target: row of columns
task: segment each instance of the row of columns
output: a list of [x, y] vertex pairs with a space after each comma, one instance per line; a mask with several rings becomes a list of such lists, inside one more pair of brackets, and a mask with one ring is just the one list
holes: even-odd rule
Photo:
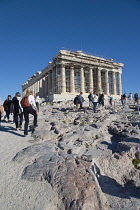
[[[41, 97], [46, 96], [50, 93], [50, 89], [51, 89], [51, 93], [55, 93], [55, 86], [58, 84], [54, 83], [54, 71], [52, 70], [47, 73], [37, 81], [32, 84], [31, 87], [35, 95], [35, 93], [39, 92], [40, 96]], [[98, 66], [96, 78], [97, 80], [96, 85], [97, 83], [96, 92], [101, 93], [103, 90], [105, 94], [108, 95], [110, 94], [109, 85], [109, 74], [110, 70], [105, 70], [104, 68], [105, 73], [104, 78], [104, 91], [102, 88], [102, 78], [101, 76], [102, 68]], [[120, 96], [121, 94], [122, 89], [121, 82], [121, 75], [119, 72], [112, 70], [112, 94], [115, 95], [116, 95], [116, 79], [115, 75], [117, 72], [118, 76], [118, 92]], [[61, 94], [66, 93], [66, 76], [65, 65], [61, 65], [60, 71], [61, 79]], [[75, 93], [75, 81], [74, 66], [71, 66], [70, 69], [70, 91], [71, 93]], [[85, 83], [84, 70], [84, 66], [81, 66], [80, 71], [80, 91], [84, 93], [85, 91]], [[90, 67], [89, 70], [89, 92], [93, 92], [94, 91], [93, 76], [94, 78], [93, 71], [93, 67]]]
[[[121, 74], [118, 72], [116, 72], [112, 70], [112, 94], [115, 95], [116, 95], [116, 79], [115, 74], [117, 73], [118, 75], [118, 90], [120, 96], [121, 94], [122, 89], [121, 84]], [[65, 93], [66, 91], [66, 79], [65, 70], [65, 66], [63, 65], [61, 69], [61, 78], [62, 86], [61, 93]], [[102, 88], [101, 71], [103, 69], [98, 67], [97, 74], [97, 92], [100, 93], [103, 91]], [[75, 91], [74, 74], [74, 67], [70, 67], [70, 92], [74, 93]], [[85, 92], [85, 85], [84, 70], [83, 65], [80, 70], [80, 78], [81, 92]], [[106, 95], [109, 95], [109, 83], [108, 74], [109, 70], [105, 70], [105, 84], [104, 91]], [[89, 91], [92, 92], [93, 92], [93, 69], [94, 68], [90, 67], [89, 72]]]

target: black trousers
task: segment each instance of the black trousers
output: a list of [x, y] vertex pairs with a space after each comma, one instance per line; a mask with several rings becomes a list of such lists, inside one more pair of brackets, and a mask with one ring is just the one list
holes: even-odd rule
[[40, 103], [36, 102], [36, 106], [39, 113], [39, 104]]
[[18, 113], [14, 113], [14, 121], [17, 129], [18, 127], [18, 119], [20, 119], [20, 125], [22, 125], [23, 119], [23, 113], [19, 114]]
[[25, 120], [24, 131], [24, 135], [28, 135], [28, 130], [29, 118], [29, 114], [33, 115], [34, 117], [34, 126], [38, 125], [37, 124], [37, 115], [36, 110], [33, 109], [31, 105], [30, 107], [23, 108], [23, 111]]

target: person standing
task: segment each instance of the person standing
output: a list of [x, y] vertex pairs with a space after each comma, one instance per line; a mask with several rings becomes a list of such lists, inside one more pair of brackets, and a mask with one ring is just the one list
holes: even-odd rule
[[6, 115], [4, 116], [4, 120], [5, 122], [7, 117], [9, 123], [10, 122], [12, 121], [9, 119], [10, 113], [12, 113], [12, 106], [11, 95], [8, 95], [6, 100], [5, 100], [3, 104], [4, 110], [6, 113]]
[[83, 92], [82, 91], [78, 97], [80, 106], [79, 110], [80, 109], [83, 109], [83, 104], [84, 100], [83, 96]]
[[129, 103], [130, 104], [131, 104], [133, 100], [133, 96], [132, 93], [129, 93], [128, 97]]
[[89, 102], [89, 107], [93, 106], [92, 105], [92, 94], [91, 92], [88, 96]]
[[100, 94], [99, 94], [98, 98], [98, 102], [101, 107], [102, 105], [102, 110], [104, 106], [104, 93]]
[[[33, 115], [34, 117], [34, 128], [37, 127], [37, 116], [38, 112], [36, 106], [35, 99], [34, 101], [33, 91], [31, 89], [27, 89], [24, 98], [26, 98], [28, 102], [28, 105], [25, 107], [23, 107], [23, 112], [25, 120], [24, 129], [24, 136], [26, 137], [28, 134], [28, 130], [29, 118], [29, 114]], [[22, 102], [22, 100], [20, 101]], [[22, 105], [22, 103], [20, 104]]]
[[96, 110], [96, 109], [98, 101], [98, 97], [95, 91], [94, 94], [92, 96], [93, 110], [95, 114]]
[[134, 104], [135, 106], [135, 102], [138, 106], [138, 97], [139, 99], [138, 94], [139, 93], [135, 93], [134, 96]]
[[38, 112], [39, 112], [39, 106], [40, 98], [38, 93], [36, 93], [35, 97], [35, 101]]
[[[17, 128], [22, 128], [23, 116], [23, 110], [20, 104], [21, 98], [21, 96], [19, 92], [16, 92], [15, 97], [13, 97], [12, 102], [12, 106], [13, 110], [14, 120], [16, 128], [17, 131], [19, 129]], [[20, 119], [20, 124], [18, 127], [18, 119]]]
[[113, 98], [111, 93], [109, 97], [109, 103], [112, 107], [112, 102]]

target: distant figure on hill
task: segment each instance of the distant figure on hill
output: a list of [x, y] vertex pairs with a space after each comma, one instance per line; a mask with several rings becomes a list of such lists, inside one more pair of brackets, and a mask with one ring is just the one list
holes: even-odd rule
[[31, 89], [27, 89], [24, 98], [26, 98], [27, 102], [26, 100], [26, 105], [28, 102], [28, 106], [27, 104], [26, 107], [23, 108], [24, 118], [25, 118], [24, 133], [25, 138], [28, 134], [28, 130], [29, 118], [29, 114], [30, 114], [34, 116], [34, 128], [37, 127], [37, 116], [38, 112], [37, 110], [35, 101], [33, 95], [33, 91]]
[[112, 94], [110, 94], [109, 99], [109, 103], [112, 107], [112, 102], [113, 98]]
[[78, 97], [80, 106], [80, 109], [83, 109], [83, 104], [84, 100], [83, 96], [83, 92], [82, 91]]
[[133, 97], [132, 93], [129, 93], [128, 97], [129, 103], [132, 103], [133, 99]]
[[[21, 96], [19, 92], [16, 92], [15, 97], [13, 97], [12, 102], [12, 106], [13, 110], [14, 120], [16, 128], [17, 131], [19, 129], [17, 128], [22, 128], [23, 116], [23, 110], [20, 104], [21, 98]], [[20, 123], [18, 126], [18, 119], [20, 119]]]
[[78, 111], [79, 107], [78, 109], [79, 101], [78, 94], [74, 99], [74, 105], [76, 105], [75, 111]]
[[121, 94], [121, 99], [122, 105], [125, 105], [126, 101], [126, 96], [125, 92], [122, 96]]
[[4, 120], [5, 122], [7, 117], [9, 123], [10, 122], [12, 121], [9, 119], [10, 115], [11, 112], [12, 114], [12, 106], [11, 95], [8, 95], [6, 100], [5, 100], [3, 104], [4, 110], [6, 113], [6, 115], [4, 116]]
[[35, 101], [38, 112], [39, 112], [39, 110], [40, 98], [38, 93], [36, 93], [35, 96]]
[[104, 93], [100, 94], [99, 93], [98, 101], [99, 105], [103, 107], [102, 108], [104, 107]]
[[137, 104], [138, 106], [138, 93], [135, 93], [134, 96], [134, 104]]
[[92, 96], [93, 110], [95, 114], [96, 110], [96, 109], [98, 101], [98, 97], [95, 91], [94, 94]]
[[92, 105], [92, 94], [91, 92], [88, 96], [89, 102], [89, 107], [93, 106]]

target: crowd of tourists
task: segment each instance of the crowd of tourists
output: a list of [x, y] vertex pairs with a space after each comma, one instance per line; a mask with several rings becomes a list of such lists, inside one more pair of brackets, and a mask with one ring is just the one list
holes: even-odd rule
[[[40, 99], [38, 93], [35, 94], [35, 98], [33, 95], [33, 91], [31, 89], [27, 89], [26, 92], [25, 96], [22, 98], [20, 93], [18, 91], [12, 99], [11, 95], [8, 95], [6, 101], [5, 99], [4, 104], [0, 98], [0, 127], [1, 125], [1, 120], [3, 116], [3, 122], [14, 122], [16, 131], [17, 131], [22, 128], [23, 121], [23, 117], [25, 121], [24, 126], [24, 136], [28, 135], [29, 115], [30, 114], [34, 116], [33, 131], [36, 126], [37, 128], [37, 115], [38, 117]], [[92, 108], [94, 113], [98, 112], [97, 107], [102, 107], [103, 110], [104, 108], [104, 103], [105, 101], [104, 92], [100, 93], [102, 94], [97, 94], [96, 92], [92, 93], [92, 91], [88, 96], [89, 104], [89, 108]], [[131, 104], [138, 105], [138, 102], [139, 98], [138, 93], [132, 94], [133, 93], [126, 94], [128, 93], [124, 93], [123, 95], [122, 93], [120, 100], [124, 107], [126, 103]], [[74, 98], [75, 111], [79, 110], [84, 109], [83, 104], [84, 101], [83, 92], [82, 92]], [[108, 99], [110, 106], [112, 106], [113, 98], [114, 97], [110, 94], [108, 97]], [[10, 118], [10, 114], [13, 114], [13, 118], [11, 121]]]
[[[89, 103], [89, 107], [93, 107], [94, 114], [96, 111], [97, 113], [97, 106], [100, 107], [104, 108], [104, 100], [105, 102], [104, 92], [100, 93], [102, 94], [97, 94], [96, 92], [92, 93], [92, 91], [88, 96]], [[128, 102], [128, 104], [131, 104], [138, 105], [138, 100], [139, 98], [138, 93], [135, 93], [133, 96], [132, 93], [126, 94], [128, 93], [124, 93], [123, 95], [122, 93], [120, 100], [123, 106]], [[76, 106], [75, 110], [77, 111], [81, 109], [83, 109], [83, 101], [84, 103], [83, 93], [81, 92], [80, 94], [75, 97], [74, 102], [75, 106]], [[108, 97], [108, 100], [111, 107], [113, 104], [112, 105], [113, 101], [113, 97], [111, 93]]]
[[[91, 93], [88, 95], [89, 103], [89, 107], [92, 107], [93, 105], [93, 110], [95, 114], [96, 110], [96, 108], [98, 103], [100, 107], [101, 105], [103, 109], [104, 105], [104, 93], [99, 94], [99, 95], [94, 92], [95, 93]], [[83, 109], [83, 104], [84, 100], [83, 96], [83, 92], [81, 92], [79, 96], [78, 94], [74, 99], [74, 103], [76, 107], [75, 110], [78, 111], [79, 109]]]
[[125, 93], [121, 95], [121, 101], [122, 105], [125, 105], [126, 103], [131, 104], [138, 105], [138, 102], [139, 98], [138, 93], [135, 93], [134, 95], [131, 93], [127, 94], [125, 91]]
[[[24, 126], [24, 136], [27, 136], [28, 134], [29, 117], [29, 113], [30, 114], [34, 116], [34, 123], [33, 130], [36, 126], [37, 128], [37, 117], [39, 110], [39, 101], [40, 99], [38, 94], [36, 94], [34, 98], [33, 93], [34, 92], [30, 89], [27, 89], [26, 92], [25, 96], [22, 98], [20, 93], [18, 91], [12, 99], [11, 95], [8, 95], [6, 100], [5, 100], [3, 104], [1, 100], [0, 101], [0, 127], [1, 125], [1, 120], [3, 116], [3, 122], [11, 122], [15, 123], [15, 127], [16, 131], [17, 131], [22, 128], [23, 121], [23, 117], [25, 121]], [[13, 119], [11, 121], [10, 118], [11, 113], [13, 115]]]

